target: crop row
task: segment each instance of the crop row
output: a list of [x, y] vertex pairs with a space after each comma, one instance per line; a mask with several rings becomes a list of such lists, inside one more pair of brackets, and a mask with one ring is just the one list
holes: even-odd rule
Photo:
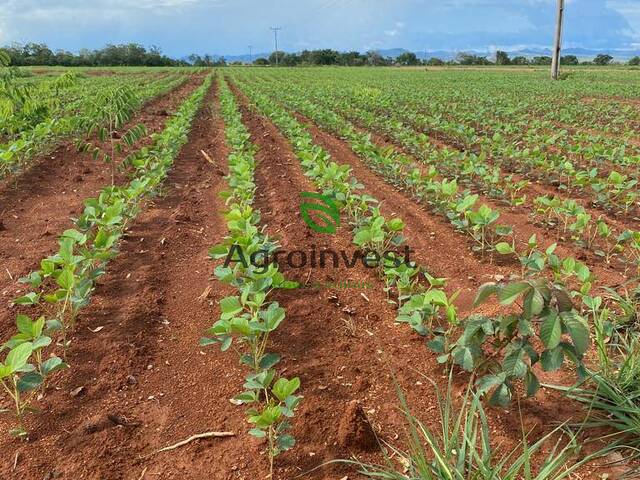
[[[18, 169], [34, 157], [51, 149], [62, 139], [82, 135], [96, 126], [107, 124], [112, 128], [123, 123], [143, 104], [151, 99], [169, 91], [186, 81], [187, 76], [168, 76], [156, 80], [147, 78], [138, 82], [125, 78], [114, 79], [107, 84], [84, 80], [71, 73], [66, 73], [48, 83], [43, 82], [37, 92], [18, 88], [16, 92], [12, 92], [10, 82], [0, 88], [10, 92], [10, 98], [14, 98], [14, 103], [19, 103], [23, 115], [27, 108], [36, 111], [38, 115], [30, 120], [29, 128], [21, 128], [15, 138], [7, 137], [5, 143], [0, 144], [0, 178]], [[75, 86], [79, 86], [78, 99], [62, 110], [59, 108], [61, 100], [60, 93]], [[43, 101], [38, 95], [48, 95]], [[117, 122], [114, 116], [114, 112], [118, 112]]]
[[[329, 109], [338, 107], [327, 94], [320, 96], [311, 88], [292, 85], [285, 91], [277, 88], [277, 84], [265, 83], [260, 86], [330, 131], [348, 140], [353, 150], [393, 184], [409, 192], [418, 199], [425, 202], [450, 221], [457, 230], [468, 233], [476, 243], [476, 248], [483, 252], [495, 248], [502, 254], [515, 254], [517, 249], [515, 239], [511, 239], [512, 227], [497, 224], [501, 212], [484, 204], [474, 209], [479, 197], [467, 191], [459, 191], [458, 183], [477, 188], [482, 192], [512, 205], [524, 204], [525, 198], [518, 195], [523, 185], [509, 177], [505, 178], [486, 166], [482, 157], [431, 147], [426, 138], [399, 124], [387, 121], [367, 112], [360, 112], [359, 122], [380, 127], [394, 137], [428, 166], [417, 165], [410, 157], [398, 153], [392, 148], [382, 148], [375, 144], [367, 133], [357, 130], [354, 125]], [[575, 201], [542, 196], [534, 200], [534, 219], [558, 230], [560, 235], [568, 235], [578, 246], [590, 249], [607, 261], [617, 258], [627, 271], [640, 271], [640, 232], [632, 230], [617, 231], [601, 217], [594, 218]], [[523, 246], [528, 249], [530, 241]]]
[[244, 384], [244, 391], [232, 400], [238, 404], [248, 405], [247, 421], [254, 426], [249, 433], [255, 437], [268, 439], [268, 451], [272, 475], [274, 457], [294, 446], [296, 440], [288, 432], [292, 416], [302, 397], [294, 395], [301, 385], [299, 377], [288, 379], [278, 374], [275, 368], [280, 361], [279, 354], [268, 352], [269, 337], [284, 321], [287, 312], [277, 303], [269, 298], [275, 289], [297, 288], [297, 283], [286, 280], [276, 264], [270, 264], [265, 268], [259, 266], [261, 257], [270, 255], [279, 246], [260, 229], [260, 212], [253, 208], [256, 187], [254, 180], [256, 146], [251, 141], [234, 98], [225, 81], [220, 76], [218, 84], [221, 112], [225, 127], [225, 137], [230, 150], [228, 158], [229, 172], [226, 178], [230, 189], [222, 194], [229, 209], [224, 213], [229, 234], [222, 243], [210, 249], [212, 259], [233, 258], [239, 260], [232, 267], [228, 262], [215, 268], [215, 275], [219, 281], [236, 289], [238, 294], [220, 299], [220, 319], [214, 323], [200, 343], [204, 346], [218, 344], [223, 352], [231, 348], [239, 355], [241, 363], [250, 369]]
[[[492, 162], [499, 170], [513, 172], [555, 186], [564, 191], [584, 193], [600, 207], [609, 211], [627, 213], [637, 211], [639, 198], [637, 193], [639, 157], [619, 146], [619, 142], [613, 142], [609, 149], [600, 142], [594, 144], [592, 150], [569, 147], [570, 155], [559, 148], [559, 129], [554, 127], [552, 135], [547, 130], [535, 128], [535, 123], [523, 129], [516, 124], [505, 122], [487, 131], [478, 131], [464, 118], [459, 116], [457, 105], [452, 119], [440, 111], [431, 111], [439, 105], [443, 111], [451, 111], [449, 103], [437, 104], [430, 98], [431, 92], [416, 96], [417, 86], [397, 87], [385, 90], [368, 86], [360, 87], [321, 83], [316, 88], [330, 97], [347, 112], [354, 108], [363, 109], [379, 119], [387, 119], [389, 124], [403, 126], [407, 125], [412, 129], [431, 135], [443, 135], [448, 141], [461, 148], [478, 154], [484, 163]], [[619, 164], [618, 170], [602, 163], [604, 160]], [[570, 159], [578, 153], [587, 160], [579, 161]], [[478, 112], [477, 117], [485, 121], [487, 116]], [[519, 138], [512, 138], [520, 131], [526, 132]]]
[[140, 211], [144, 200], [154, 194], [164, 180], [181, 146], [186, 142], [191, 123], [211, 82], [210, 75], [167, 122], [163, 131], [153, 136], [152, 144], [139, 150], [128, 159], [133, 169], [131, 182], [123, 187], [111, 185], [103, 189], [97, 197], [85, 200], [83, 213], [75, 221], [74, 228], [65, 231], [58, 240], [58, 252], [40, 261], [40, 268], [21, 280], [31, 288], [30, 292], [14, 300], [17, 305], [28, 306], [41, 313], [34, 319], [24, 313], [16, 317], [17, 333], [0, 348], [9, 352], [0, 364], [0, 382], [13, 404], [17, 425], [10, 433], [22, 438], [28, 435], [24, 422], [24, 415], [32, 409], [32, 403], [39, 393], [44, 394], [47, 377], [56, 371], [68, 367], [64, 360], [70, 342], [69, 335], [74, 329], [78, 312], [88, 304], [98, 278], [104, 274], [107, 263], [117, 255], [118, 243], [127, 227]]
[[[478, 375], [476, 391], [497, 405], [507, 405], [516, 393], [518, 385], [522, 385], [527, 395], [535, 395], [540, 386], [539, 371], [551, 372], [562, 368], [567, 360], [573, 363], [582, 388], [580, 396], [567, 388], [570, 398], [597, 403], [602, 409], [611, 399], [597, 389], [607, 382], [619, 381], [613, 375], [619, 365], [631, 360], [629, 350], [621, 354], [618, 342], [629, 333], [628, 295], [609, 290], [603, 295], [597, 286], [597, 279], [587, 266], [571, 257], [561, 258], [554, 253], [555, 245], [540, 251], [534, 237], [518, 254], [523, 267], [521, 275], [513, 275], [508, 282], [484, 284], [478, 291], [474, 307], [491, 300], [505, 307], [505, 314], [483, 315], [474, 314], [460, 319], [455, 307], [455, 295], [448, 298], [435, 278], [414, 264], [406, 267], [405, 276], [381, 266], [380, 276], [391, 280], [387, 285], [394, 285], [398, 311], [397, 321], [407, 323], [418, 333], [426, 337], [428, 346], [438, 355], [438, 362], [454, 365]], [[385, 151], [371, 143], [370, 139], [324, 108], [306, 109], [311, 105], [297, 89], [270, 89], [266, 84], [247, 81], [238, 73], [236, 79], [259, 111], [268, 116], [289, 140], [305, 171], [327, 198], [331, 198], [350, 219], [354, 232], [354, 244], [374, 252], [401, 243], [402, 219], [385, 220], [381, 215], [372, 196], [355, 193], [362, 187], [350, 173], [350, 167], [333, 162], [329, 154], [313, 142], [312, 136], [279, 102], [289, 104], [292, 110], [316, 114], [314, 120], [347, 140], [355, 152], [367, 157], [372, 168], [383, 174], [395, 166], [384, 164]], [[597, 362], [584, 362], [592, 343], [596, 346]], [[621, 421], [615, 426], [624, 435], [627, 424]]]
[[[354, 228], [353, 243], [368, 252], [374, 252], [380, 259], [392, 247], [399, 247], [405, 241], [401, 234], [405, 224], [398, 218], [387, 220], [381, 215], [374, 197], [354, 193], [361, 187], [351, 174], [349, 166], [335, 164], [327, 152], [313, 142], [311, 135], [297, 120], [274, 101], [247, 84], [243, 84], [243, 89], [262, 112], [276, 124], [290, 141], [306, 172], [323, 191], [324, 195], [330, 196], [349, 217]], [[481, 344], [488, 340], [485, 336], [475, 345], [460, 345], [449, 341], [462, 324], [465, 331], [478, 327], [474, 318], [459, 320], [454, 305], [455, 296], [448, 298], [441, 288], [443, 282], [430, 275], [417, 265], [408, 265], [399, 253], [397, 262], [381, 262], [380, 274], [389, 289], [394, 287], [399, 308], [397, 321], [409, 323], [419, 334], [432, 337], [431, 346], [439, 351], [442, 360], [447, 361], [450, 357], [466, 369], [473, 370], [480, 360]], [[547, 281], [538, 268], [527, 269], [524, 275], [525, 280], [502, 286], [493, 285], [480, 290], [478, 302], [485, 301], [489, 295], [488, 291], [499, 294], [500, 300], [507, 304], [513, 303], [520, 295], [537, 297], [534, 309], [525, 308], [522, 315], [529, 319], [541, 314], [543, 309], [547, 309], [558, 299], [553, 295], [562, 293], [564, 299], [570, 298], [565, 286], [570, 277], [575, 277], [584, 293], [588, 293], [593, 276], [586, 266], [571, 258], [561, 259], [554, 255], [551, 247], [546, 253], [536, 252], [544, 257], [543, 265], [554, 272], [553, 281]], [[588, 344], [589, 334], [586, 322], [568, 301], [563, 308], [569, 325], [564, 325], [558, 316], [553, 319], [566, 332], [573, 327], [576, 343], [560, 346], [560, 342], [544, 342], [548, 349], [544, 356], [538, 356], [533, 363], [542, 358], [544, 370], [555, 370], [561, 367], [564, 358], [563, 347], [571, 352], [571, 357], [579, 366]], [[509, 355], [514, 353], [507, 347], [501, 382], [488, 384], [487, 389], [493, 390], [492, 398], [498, 403], [506, 404], [511, 398], [515, 378], [525, 378], [530, 385], [529, 394], [535, 394], [537, 378], [529, 367], [515, 371], [509, 367]], [[523, 356], [530, 347], [528, 337], [534, 334], [532, 326], [520, 340], [523, 350], [518, 352]], [[491, 331], [498, 337], [504, 336], [505, 331], [492, 327]], [[505, 347], [515, 339], [513, 331]], [[512, 292], [512, 298], [501, 292]], [[419, 276], [426, 277], [426, 282], [420, 280]], [[354, 140], [368, 141], [360, 137]], [[424, 283], [430, 285], [425, 291]], [[445, 329], [440, 325], [445, 320]]]

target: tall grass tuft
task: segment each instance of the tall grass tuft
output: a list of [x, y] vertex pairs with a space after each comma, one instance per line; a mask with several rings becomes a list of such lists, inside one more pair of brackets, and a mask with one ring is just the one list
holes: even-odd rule
[[[441, 425], [439, 429], [432, 429], [412, 414], [402, 389], [397, 389], [401, 408], [407, 423], [407, 449], [403, 450], [386, 443], [383, 449], [385, 460], [383, 465], [366, 464], [355, 460], [347, 462], [356, 465], [360, 473], [370, 478], [388, 480], [560, 480], [568, 477], [581, 466], [600, 455], [600, 453], [591, 454], [577, 461], [577, 457], [582, 449], [576, 434], [560, 426], [533, 443], [528, 440], [529, 434], [523, 431], [520, 446], [508, 452], [498, 451], [492, 446], [490, 431], [486, 414], [478, 395], [474, 394], [470, 383], [462, 400], [461, 407], [457, 408], [453, 400], [456, 396], [452, 390], [451, 375], [445, 395], [432, 381], [437, 397], [437, 408]], [[550, 453], [540, 459], [544, 445], [545, 449], [551, 443]]]

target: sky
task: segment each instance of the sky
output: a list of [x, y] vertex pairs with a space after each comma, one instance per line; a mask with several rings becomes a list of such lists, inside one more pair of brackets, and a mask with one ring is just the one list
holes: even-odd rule
[[[413, 51], [518, 49], [528, 47], [550, 48], [555, 20], [556, 0], [100, 0], [0, 0], [0, 45], [16, 42], [45, 42], [54, 50], [60, 48], [76, 52], [82, 48], [100, 48], [109, 43], [137, 42], [146, 46], [157, 45], [169, 56], [181, 57], [193, 52], [230, 55], [247, 53], [250, 44], [254, 52], [270, 52], [273, 48], [273, 34], [268, 27], [279, 26], [279, 48], [288, 51], [321, 48], [364, 51], [372, 49], [405, 48]], [[600, 49], [640, 49], [640, 0], [566, 0], [564, 46]]]

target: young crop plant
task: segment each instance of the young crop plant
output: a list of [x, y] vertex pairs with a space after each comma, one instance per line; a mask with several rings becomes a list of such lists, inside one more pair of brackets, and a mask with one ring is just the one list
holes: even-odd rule
[[301, 388], [298, 376], [290, 379], [279, 376], [275, 367], [280, 361], [280, 356], [268, 351], [270, 335], [280, 327], [287, 313], [277, 302], [268, 300], [271, 294], [277, 288], [297, 288], [297, 283], [286, 280], [275, 263], [268, 263], [267, 258], [279, 246], [259, 229], [260, 215], [252, 206], [255, 192], [254, 176], [256, 147], [251, 141], [232, 93], [224, 80], [220, 78], [219, 87], [222, 116], [224, 120], [226, 140], [231, 149], [229, 157], [229, 173], [226, 178], [230, 188], [223, 196], [229, 209], [225, 214], [229, 235], [223, 243], [212, 248], [209, 255], [214, 259], [227, 258], [231, 255], [242, 255], [255, 261], [245, 263], [238, 260], [233, 266], [220, 265], [214, 270], [217, 279], [238, 289], [238, 295], [225, 297], [220, 302], [221, 316], [207, 332], [207, 336], [201, 339], [201, 345], [219, 345], [222, 351], [232, 349], [238, 354], [241, 363], [251, 369], [244, 384], [244, 391], [232, 400], [248, 407], [247, 420], [253, 427], [248, 433], [258, 438], [266, 438], [271, 478], [273, 478], [274, 459], [282, 452], [294, 448], [295, 440], [289, 432], [295, 411], [303, 397], [294, 394]]
[[[25, 414], [35, 410], [32, 405], [33, 399], [44, 385], [45, 378], [56, 371], [68, 367], [59, 357], [54, 355], [44, 360], [42, 350], [51, 344], [51, 338], [45, 333], [45, 318], [41, 317], [34, 321], [25, 315], [18, 315], [16, 323], [18, 331], [10, 340], [0, 347], [0, 352], [8, 350], [4, 362], [0, 362], [0, 383], [13, 404], [13, 413], [18, 424], [8, 432], [12, 436], [25, 439], [29, 436], [24, 423]], [[5, 412], [11, 412], [8, 408]]]
[[[310, 177], [323, 194], [332, 196], [336, 201], [340, 209], [347, 214], [353, 227], [353, 241], [355, 245], [379, 256], [399, 248], [405, 241], [402, 235], [404, 224], [400, 218], [385, 219], [381, 214], [376, 199], [369, 195], [355, 193], [364, 187], [351, 174], [351, 168], [347, 165], [340, 165], [334, 162], [329, 153], [314, 143], [311, 134], [295, 118], [273, 101], [247, 86], [246, 91], [261, 111], [267, 114], [282, 131], [291, 143], [305, 171], [305, 175]], [[378, 263], [380, 276], [386, 279], [388, 293], [394, 286], [398, 288], [398, 303], [402, 303], [419, 285], [418, 278], [424, 273], [421, 268], [407, 264], [403, 255], [398, 252], [393, 258], [394, 262], [382, 262]], [[362, 149], [370, 150], [373, 145], [368, 138], [360, 137]], [[382, 156], [391, 154], [388, 149]]]
[[104, 162], [112, 165], [112, 185], [115, 181], [116, 163], [116, 156], [122, 152], [123, 145], [131, 146], [147, 134], [146, 127], [141, 124], [135, 125], [122, 133], [118, 132], [131, 120], [133, 113], [141, 101], [127, 84], [113, 88], [101, 90], [92, 105], [92, 109], [89, 113], [89, 118], [95, 119], [88, 127], [88, 137], [95, 132], [99, 141], [104, 142], [108, 140], [109, 150], [105, 152], [98, 146], [90, 142], [79, 140], [77, 146], [80, 151], [91, 153], [95, 161], [99, 156]]
[[[271, 89], [269, 93], [300, 111], [323, 127], [328, 129], [346, 139], [354, 152], [370, 165], [373, 170], [382, 175], [393, 185], [411, 191], [418, 197], [432, 204], [435, 209], [447, 217], [455, 227], [470, 235], [476, 243], [473, 249], [483, 253], [494, 250], [495, 244], [512, 233], [508, 227], [495, 224], [500, 214], [486, 205], [482, 205], [475, 211], [471, 210], [479, 196], [459, 191], [456, 178], [437, 180], [438, 172], [433, 164], [427, 169], [418, 168], [410, 157], [399, 153], [392, 147], [380, 147], [373, 142], [370, 134], [358, 131], [353, 124], [331, 111], [326, 110], [307, 100], [304, 91], [291, 88], [288, 93]], [[446, 161], [455, 163], [458, 159], [452, 156]], [[495, 177], [495, 170], [490, 175]]]
[[[490, 396], [490, 403], [504, 406], [508, 405], [515, 391], [515, 386], [518, 381], [523, 382], [527, 396], [534, 396], [539, 388], [539, 381], [532, 368], [539, 361], [544, 371], [554, 371], [561, 368], [566, 358], [575, 364], [579, 375], [584, 376], [586, 372], [583, 363], [583, 358], [590, 344], [589, 326], [585, 318], [574, 308], [570, 293], [560, 285], [541, 278], [536, 278], [509, 283], [504, 285], [486, 284], [480, 288], [474, 306], [483, 303], [491, 297], [496, 296], [501, 305], [508, 306], [520, 302], [518, 313], [496, 317], [474, 316], [465, 321], [464, 332], [445, 355], [450, 354], [453, 361], [467, 371], [477, 371], [484, 375], [477, 381], [479, 392]], [[536, 348], [537, 343], [531, 340], [537, 337], [543, 347], [542, 352]], [[485, 344], [490, 345], [493, 353], [487, 356], [484, 348]], [[535, 324], [540, 324], [539, 334], [535, 329]]]
[[[204, 82], [168, 121], [164, 130], [154, 137], [153, 145], [137, 153], [133, 176], [129, 184], [121, 187], [107, 186], [97, 198], [86, 200], [83, 214], [75, 222], [75, 228], [66, 231], [59, 237], [57, 253], [40, 261], [40, 268], [21, 280], [29, 285], [32, 291], [14, 300], [16, 304], [29, 306], [43, 313], [35, 320], [21, 314], [16, 318], [17, 332], [0, 350], [9, 350], [4, 362], [0, 363], [0, 379], [4, 391], [14, 404], [18, 426], [11, 432], [25, 439], [28, 435], [24, 422], [25, 412], [34, 411], [33, 401], [38, 391], [44, 392], [46, 379], [51, 373], [68, 366], [55, 353], [60, 346], [64, 354], [71, 343], [67, 334], [73, 330], [78, 312], [88, 304], [96, 279], [103, 273], [107, 262], [117, 254], [117, 243], [129, 222], [138, 214], [143, 200], [154, 194], [172, 166], [173, 160], [184, 143], [192, 121], [212, 80], [209, 76]], [[61, 337], [59, 342], [53, 342], [56, 335]]]
[[[437, 138], [445, 137], [447, 142], [458, 148], [484, 155], [504, 172], [503, 180], [510, 171], [523, 174], [529, 179], [537, 179], [562, 190], [578, 190], [588, 193], [592, 186], [607, 181], [603, 174], [609, 169], [600, 169], [603, 160], [596, 162], [598, 168], [583, 166], [584, 158], [606, 157], [606, 161], [624, 164], [633, 163], [633, 155], [626, 155], [614, 140], [599, 136], [596, 143], [586, 147], [566, 141], [572, 135], [579, 139], [579, 133], [571, 134], [566, 130], [558, 130], [552, 123], [519, 118], [519, 123], [511, 123], [500, 118], [492, 118], [496, 112], [493, 106], [481, 112], [460, 112], [466, 110], [456, 97], [454, 110], [450, 109], [451, 99], [434, 103], [431, 91], [426, 98], [415, 94], [420, 85], [404, 82], [375, 99], [357, 94], [364, 86], [351, 88], [339, 83], [323, 84], [313, 81], [305, 81], [303, 88], [299, 81], [293, 86], [301, 89], [301, 95], [314, 96], [314, 101], [335, 110], [359, 123], [388, 135], [422, 160], [431, 155], [432, 149], [421, 147], [426, 142], [419, 140], [424, 131]], [[496, 183], [496, 178], [487, 167], [462, 154], [451, 170], [443, 168], [447, 175], [462, 175], [461, 183], [474, 183], [483, 191], [491, 195], [509, 190], [505, 182]], [[599, 148], [601, 143], [613, 144], [611, 148]], [[440, 157], [438, 165], [447, 163]], [[616, 208], [625, 208], [622, 201]], [[382, 83], [373, 82], [377, 86], [384, 87]], [[293, 90], [290, 82], [287, 91]]]
[[[119, 76], [88, 79], [71, 72], [67, 72], [56, 78], [39, 82], [37, 89], [28, 89], [29, 103], [46, 113], [40, 121], [32, 122], [17, 129], [10, 126], [18, 122], [18, 117], [3, 111], [3, 102], [0, 97], [0, 115], [4, 120], [0, 129], [0, 178], [16, 171], [29, 160], [54, 149], [63, 138], [76, 138], [75, 142], [81, 145], [86, 142], [81, 138], [92, 125], [104, 125], [107, 120], [102, 116], [104, 112], [95, 104], [95, 99], [104, 95], [104, 91], [110, 91], [125, 86], [131, 89], [138, 102], [131, 107], [136, 108], [143, 102], [169, 90], [186, 81], [186, 75], [171, 75], [162, 78], [138, 82], [126, 80]], [[11, 79], [11, 72], [0, 79]]]

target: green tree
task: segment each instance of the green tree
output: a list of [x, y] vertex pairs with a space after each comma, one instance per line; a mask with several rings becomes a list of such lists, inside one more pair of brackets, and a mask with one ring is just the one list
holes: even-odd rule
[[549, 56], [537, 56], [533, 58], [531, 62], [532, 65], [551, 65], [552, 63], [552, 58]]
[[420, 62], [417, 57], [415, 53], [411, 52], [405, 52], [397, 57], [396, 62], [399, 65], [408, 66], [412, 66], [419, 65]]
[[579, 63], [577, 56], [573, 55], [565, 55], [567, 56], [562, 56], [560, 61], [562, 66], [563, 65], [578, 65]]
[[511, 61], [507, 53], [503, 51], [498, 50], [496, 53], [496, 57], [495, 64], [498, 65], [510, 65]]
[[367, 64], [370, 66], [382, 66], [389, 65], [389, 64], [388, 60], [383, 57], [376, 51], [371, 51], [367, 52]]
[[610, 64], [613, 60], [613, 56], [606, 54], [599, 54], [594, 58], [593, 63], [596, 65], [600, 65], [602, 66]]
[[269, 63], [272, 65], [280, 64], [280, 62], [284, 57], [285, 56], [285, 52], [281, 51], [274, 51], [269, 57]]
[[367, 62], [367, 57], [361, 54], [357, 51], [352, 51], [348, 52], [339, 54], [338, 61], [339, 64], [345, 66], [362, 66]]
[[334, 65], [338, 64], [339, 52], [329, 49], [324, 49], [320, 50], [316, 50], [312, 51], [310, 56], [312, 64], [317, 65]]
[[269, 65], [269, 60], [265, 58], [258, 58], [252, 63], [255, 65], [261, 66], [265, 66]]
[[432, 57], [426, 61], [426, 65], [433, 66], [440, 66], [445, 65], [445, 62], [441, 59], [436, 57]]
[[628, 61], [628, 65], [633, 66], [640, 66], [640, 56], [635, 56]]
[[485, 57], [480, 56], [464, 52], [460, 52], [456, 57], [456, 61], [461, 65], [488, 65], [492, 63]]
[[515, 65], [529, 65], [529, 60], [524, 56], [515, 56], [511, 61], [512, 64]]

